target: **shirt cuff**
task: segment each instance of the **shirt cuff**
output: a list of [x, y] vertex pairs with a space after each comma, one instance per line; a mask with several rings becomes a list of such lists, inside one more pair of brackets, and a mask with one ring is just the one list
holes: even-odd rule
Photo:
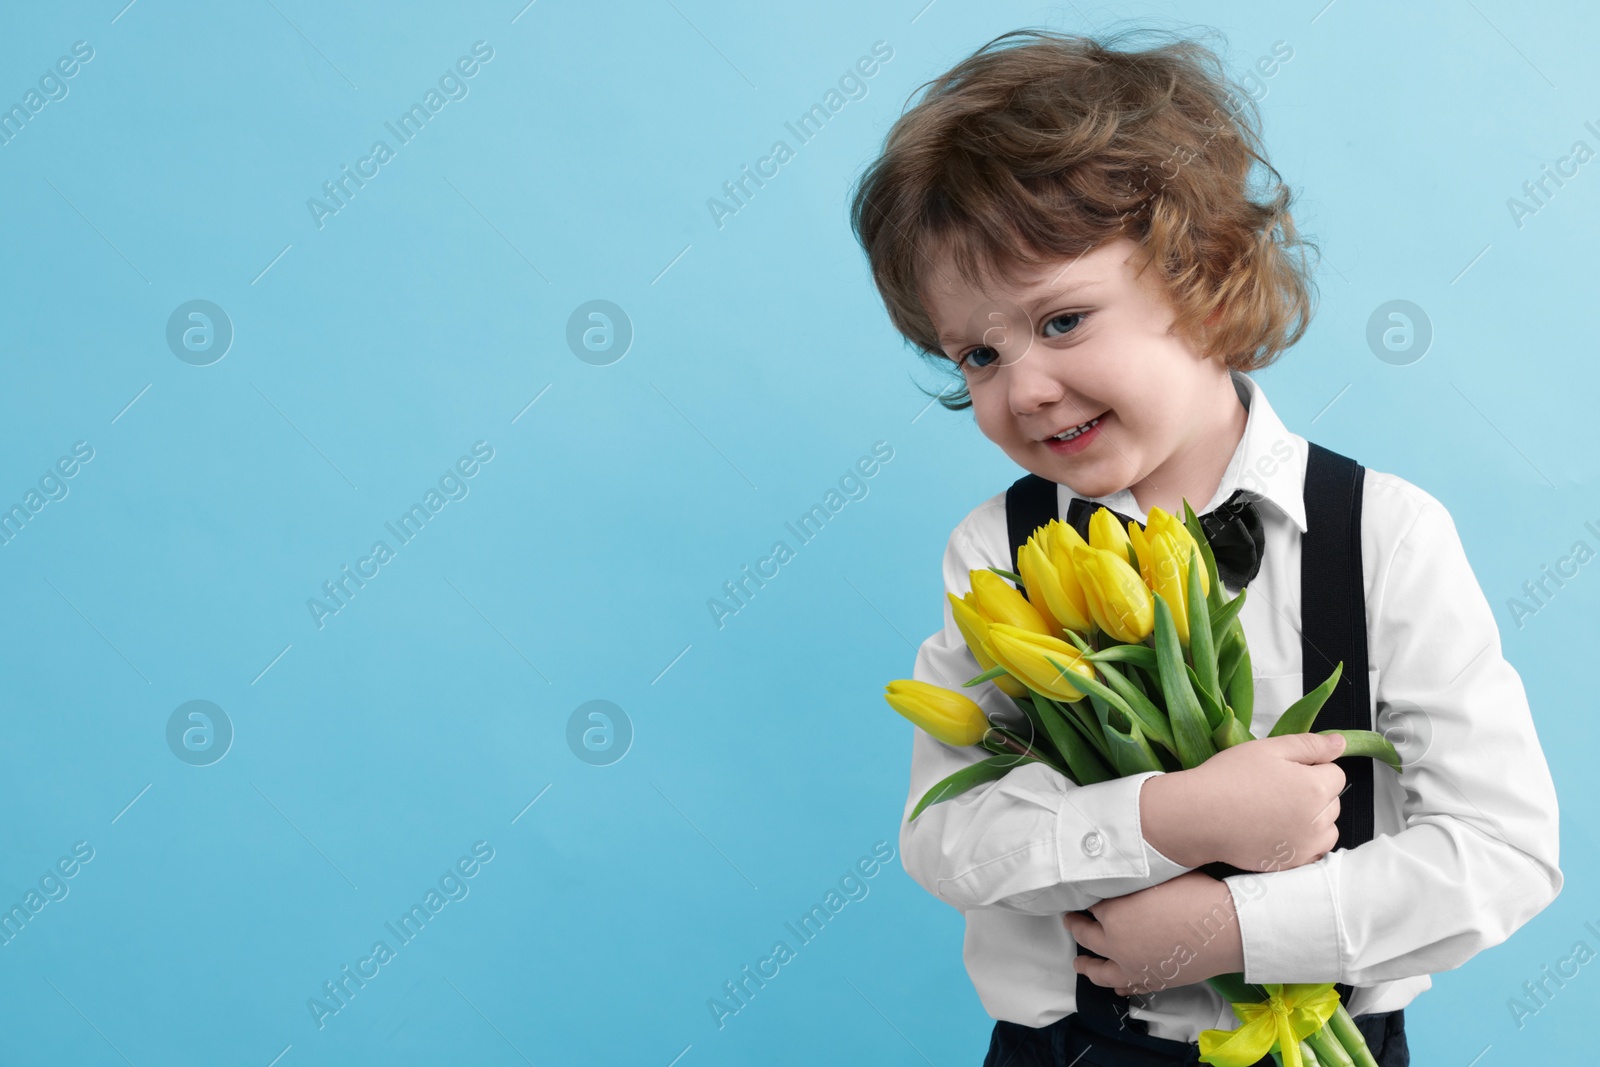
[[1244, 979], [1252, 984], [1342, 981], [1336, 913], [1328, 860], [1324, 859], [1290, 869], [1257, 874], [1246, 873], [1223, 878], [1231, 893], [1239, 925], [1245, 966]]
[[1061, 882], [1072, 882], [1104, 878], [1138, 878], [1160, 883], [1192, 869], [1175, 862], [1144, 841], [1139, 808], [1140, 791], [1145, 780], [1163, 772], [1151, 771], [1096, 784], [1093, 789], [1066, 788], [1058, 814], [1056, 832]]

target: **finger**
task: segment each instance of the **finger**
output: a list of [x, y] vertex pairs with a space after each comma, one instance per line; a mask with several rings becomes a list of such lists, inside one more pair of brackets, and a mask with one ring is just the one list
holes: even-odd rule
[[1079, 955], [1075, 957], [1073, 965], [1075, 970], [1096, 985], [1108, 988], [1125, 987], [1130, 983], [1130, 978], [1115, 961]]
[[1343, 791], [1347, 783], [1348, 777], [1344, 769], [1335, 763], [1318, 764], [1312, 771], [1318, 776], [1320, 782], [1332, 795]]
[[1336, 734], [1328, 735], [1317, 733], [1293, 733], [1267, 739], [1279, 742], [1277, 746], [1282, 757], [1292, 761], [1307, 764], [1322, 764], [1329, 763], [1344, 753], [1345, 741], [1344, 736]]
[[1105, 941], [1104, 928], [1097, 922], [1080, 914], [1068, 912], [1063, 915], [1068, 930], [1075, 942], [1103, 956], [1108, 954], [1104, 951]]

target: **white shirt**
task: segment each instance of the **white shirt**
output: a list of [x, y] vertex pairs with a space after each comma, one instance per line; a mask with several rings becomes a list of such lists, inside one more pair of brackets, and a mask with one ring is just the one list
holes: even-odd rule
[[[1352, 1015], [1400, 1009], [1431, 984], [1430, 973], [1450, 969], [1504, 940], [1559, 893], [1557, 799], [1519, 675], [1502, 655], [1499, 631], [1445, 506], [1396, 474], [1364, 472], [1361, 537], [1375, 727], [1395, 742], [1405, 770], [1374, 761], [1374, 840], [1297, 867], [1226, 878], [1237, 911], [1248, 982], [1349, 982]], [[929, 809], [900, 828], [901, 860], [914, 881], [965, 915], [964, 961], [981, 1001], [991, 1017], [1040, 1028], [1076, 1010], [1075, 945], [1060, 914], [1160, 883], [1188, 870], [1151, 847], [1140, 833], [1139, 791], [1152, 772], [1081, 787], [1036, 761]], [[1267, 543], [1241, 615], [1256, 678], [1252, 734], [1262, 738], [1303, 689], [1299, 626], [1306, 439], [1284, 428], [1255, 379], [1235, 370], [1233, 383], [1248, 412], [1246, 430], [1204, 515], [1242, 488], [1256, 501]], [[970, 590], [969, 570], [992, 565], [1011, 570], [1004, 491], [976, 506], [951, 533], [942, 563], [945, 588], [959, 596]], [[1148, 1021], [1152, 1036], [1195, 1042], [1201, 1029], [1237, 1027], [1233, 1010], [1205, 981], [1132, 997], [1131, 1016]], [[921, 643], [913, 677], [954, 689], [980, 672], [945, 602], [943, 628]], [[937, 780], [988, 754], [980, 748], [954, 748], [915, 727], [906, 813]], [[1010, 697], [986, 683], [967, 691], [1000, 722], [1022, 723]], [[1145, 523], [1146, 514], [1127, 489], [1092, 500]], [[1076, 493], [1060, 485], [1059, 516]]]

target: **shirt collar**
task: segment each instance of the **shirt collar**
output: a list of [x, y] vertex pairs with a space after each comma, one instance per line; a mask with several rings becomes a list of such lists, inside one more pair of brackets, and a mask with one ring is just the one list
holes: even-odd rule
[[[1292, 522], [1303, 535], [1307, 529], [1304, 501], [1304, 484], [1307, 456], [1306, 440], [1288, 430], [1273, 410], [1259, 382], [1242, 371], [1230, 370], [1230, 376], [1241, 403], [1247, 410], [1247, 424], [1212, 499], [1196, 513], [1203, 515], [1224, 503], [1235, 491], [1242, 489], [1254, 502], [1268, 502]], [[1102, 497], [1085, 497], [1063, 484], [1059, 490], [1060, 514], [1065, 515], [1068, 501], [1077, 496], [1146, 523], [1147, 517], [1128, 488]]]

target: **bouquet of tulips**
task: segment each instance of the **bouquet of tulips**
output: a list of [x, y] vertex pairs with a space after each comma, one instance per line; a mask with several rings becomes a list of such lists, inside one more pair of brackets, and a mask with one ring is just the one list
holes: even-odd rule
[[[1059, 519], [1038, 528], [1017, 553], [1018, 575], [995, 567], [970, 571], [971, 591], [961, 598], [948, 594], [956, 623], [983, 672], [963, 685], [993, 684], [1013, 699], [1028, 724], [1023, 732], [993, 724], [979, 704], [962, 693], [914, 680], [895, 680], [885, 688], [889, 705], [940, 741], [960, 747], [978, 745], [993, 753], [938, 782], [913, 807], [913, 820], [925, 809], [1032, 761], [1043, 762], [1080, 786], [1147, 771], [1173, 771], [1195, 767], [1220, 750], [1252, 739], [1253, 676], [1239, 613], [1247, 590], [1226, 599], [1209, 542], [1187, 500], [1184, 521], [1153, 507], [1144, 528], [1130, 520], [1125, 531], [1109, 509], [1099, 508], [1090, 519], [1088, 541]], [[1222, 1067], [1249, 1067], [1269, 1052], [1287, 1067], [1377, 1067], [1332, 983], [1254, 985], [1234, 973], [1208, 979], [1244, 1023], [1234, 1031], [1206, 1030], [1200, 1034], [1201, 1060]], [[1268, 736], [1308, 731], [1342, 672], [1342, 661], [1324, 682], [1287, 708]], [[1399, 755], [1385, 737], [1372, 730], [1322, 730], [1345, 735], [1345, 755], [1378, 757], [1399, 770]]]

